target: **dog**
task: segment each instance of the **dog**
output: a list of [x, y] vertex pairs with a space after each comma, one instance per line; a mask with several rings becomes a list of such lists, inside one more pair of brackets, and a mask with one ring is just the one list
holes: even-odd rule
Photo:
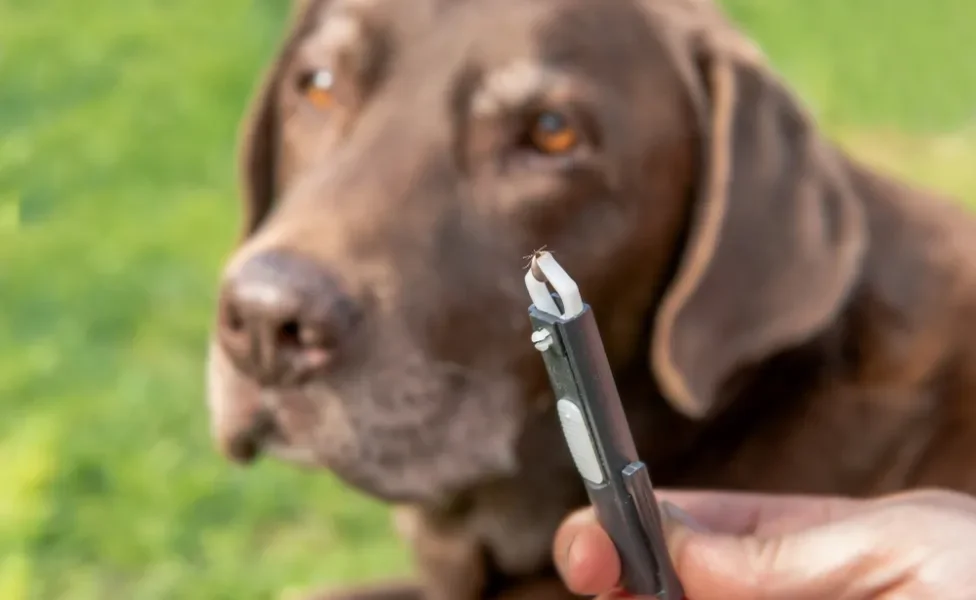
[[830, 141], [758, 49], [711, 2], [690, 0], [310, 0], [297, 5], [289, 34], [256, 97], [242, 135], [243, 229], [223, 272], [208, 360], [209, 410], [216, 444], [229, 459], [246, 464], [260, 455], [331, 471], [351, 486], [395, 506], [396, 524], [417, 560], [417, 578], [329, 594], [333, 599], [570, 599], [553, 569], [549, 545], [559, 522], [588, 499], [561, 435], [543, 362], [531, 344], [522, 258], [545, 244], [580, 285], [582, 295], [593, 307], [638, 446], [657, 485], [863, 496], [931, 485], [976, 492], [976, 225], [957, 203], [869, 169]]

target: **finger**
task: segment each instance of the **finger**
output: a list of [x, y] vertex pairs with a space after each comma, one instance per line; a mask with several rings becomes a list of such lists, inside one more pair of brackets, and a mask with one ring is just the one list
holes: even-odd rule
[[893, 545], [879, 539], [879, 530], [870, 515], [836, 522], [790, 534], [769, 537], [703, 534], [684, 527], [674, 527], [669, 530], [667, 542], [679, 579], [683, 582], [688, 598], [733, 600], [757, 598], [872, 597], [896, 584], [903, 575], [903, 564], [891, 559], [888, 552]]
[[952, 490], [933, 488], [922, 488], [913, 490], [908, 490], [881, 497], [872, 503], [877, 507], [899, 506], [909, 505], [949, 509], [957, 509], [969, 512], [976, 511], [976, 498], [968, 494]]
[[869, 505], [869, 501], [851, 498], [796, 495], [758, 494], [735, 492], [688, 491], [680, 490], [656, 490], [659, 500], [677, 505], [703, 528], [713, 532], [735, 535], [776, 535], [831, 522], [853, 515]]
[[620, 579], [621, 568], [618, 554], [609, 536], [599, 524], [592, 509], [588, 508], [576, 512], [566, 519], [557, 531], [553, 546], [554, 561], [565, 584], [574, 593], [584, 595], [596, 595], [612, 589]]
[[[716, 492], [661, 491], [660, 496], [669, 541], [686, 530], [742, 535], [752, 534], [774, 535], [842, 517], [864, 503], [845, 499]], [[576, 593], [589, 595], [603, 593], [619, 583], [621, 570], [619, 557], [611, 540], [599, 524], [592, 509], [586, 508], [571, 515], [558, 530], [553, 545], [554, 561], [567, 587]], [[674, 523], [679, 523], [685, 527], [672, 532]]]

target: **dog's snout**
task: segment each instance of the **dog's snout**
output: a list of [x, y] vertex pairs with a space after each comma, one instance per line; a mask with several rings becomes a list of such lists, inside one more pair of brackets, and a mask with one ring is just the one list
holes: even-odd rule
[[260, 253], [249, 259], [225, 281], [221, 294], [218, 326], [220, 341], [226, 353], [242, 371], [264, 385], [285, 385], [298, 383], [332, 363], [340, 352], [343, 345], [361, 319], [361, 310], [357, 303], [342, 291], [338, 282], [325, 268], [308, 258], [285, 251], [276, 250]]

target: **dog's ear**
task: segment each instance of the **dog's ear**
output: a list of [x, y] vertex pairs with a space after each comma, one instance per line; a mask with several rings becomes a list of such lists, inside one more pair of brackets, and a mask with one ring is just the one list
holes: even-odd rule
[[253, 96], [239, 134], [238, 167], [243, 205], [242, 237], [249, 237], [267, 216], [273, 205], [277, 192], [276, 185], [277, 181], [280, 123], [277, 97], [282, 78], [282, 71], [294, 48], [309, 25], [326, 0], [295, 0], [292, 4], [286, 37], [271, 65], [262, 78]]
[[728, 51], [728, 45], [701, 36], [684, 43], [681, 69], [699, 111], [702, 163], [688, 237], [675, 276], [657, 312], [651, 351], [652, 368], [667, 399], [681, 412], [691, 418], [707, 418], [724, 405], [723, 386], [737, 372], [787, 348], [812, 339], [837, 317], [858, 278], [867, 235], [862, 207], [849, 182], [840, 155], [820, 135], [814, 122], [783, 82], [755, 54]]

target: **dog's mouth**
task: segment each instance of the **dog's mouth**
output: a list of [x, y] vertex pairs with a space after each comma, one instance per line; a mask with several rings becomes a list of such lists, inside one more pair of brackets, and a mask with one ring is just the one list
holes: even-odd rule
[[231, 436], [226, 447], [226, 455], [231, 461], [243, 465], [249, 465], [257, 460], [262, 454], [267, 446], [274, 445], [280, 436], [280, 432], [270, 411], [261, 411], [255, 415], [252, 425], [243, 429]]
[[[313, 452], [303, 449], [300, 445], [290, 442], [275, 416], [269, 408], [261, 408], [254, 416], [252, 422], [231, 435], [224, 445], [224, 454], [229, 461], [241, 466], [250, 466], [266, 456], [284, 462], [308, 468], [325, 467], [326, 465], [321, 464]], [[262, 395], [273, 395], [275, 392], [265, 391]]]
[[238, 371], [215, 346], [210, 362], [210, 404], [214, 433], [226, 458], [240, 465], [250, 465], [264, 456], [305, 468], [329, 470], [348, 484], [379, 499], [394, 502], [436, 502], [489, 480], [510, 476], [518, 470], [516, 449], [523, 419], [520, 395], [512, 377], [493, 377], [445, 365], [433, 365], [418, 359], [402, 358], [393, 364], [374, 365], [342, 380], [315, 381], [291, 388], [269, 389]]

